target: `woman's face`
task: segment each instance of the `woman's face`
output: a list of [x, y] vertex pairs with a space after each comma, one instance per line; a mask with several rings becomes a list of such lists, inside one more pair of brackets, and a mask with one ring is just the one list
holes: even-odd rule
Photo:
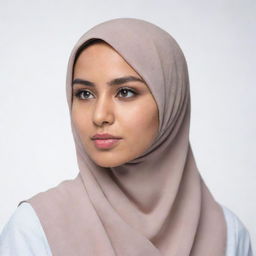
[[[112, 47], [105, 43], [100, 42], [89, 46], [82, 51], [78, 58], [74, 67], [73, 86], [72, 118], [77, 131], [85, 149], [90, 158], [98, 165], [104, 167], [113, 167], [121, 165], [140, 156], [151, 145], [158, 131], [158, 110], [157, 105], [149, 89], [146, 84], [140, 76]], [[93, 135], [105, 133], [118, 137], [119, 139], [92, 140]]]

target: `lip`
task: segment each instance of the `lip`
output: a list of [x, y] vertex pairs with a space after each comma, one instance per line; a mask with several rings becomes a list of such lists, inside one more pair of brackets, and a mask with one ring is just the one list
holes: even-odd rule
[[112, 148], [118, 144], [118, 142], [122, 139], [94, 139], [93, 141], [96, 147], [100, 149], [108, 149]]
[[96, 134], [91, 138], [93, 141], [96, 147], [100, 149], [108, 149], [112, 148], [118, 144], [118, 142], [123, 138], [106, 133], [102, 133], [100, 134]]
[[100, 134], [95, 134], [92, 138], [92, 140], [103, 139], [123, 139], [120, 137], [116, 136], [106, 133], [102, 133]]

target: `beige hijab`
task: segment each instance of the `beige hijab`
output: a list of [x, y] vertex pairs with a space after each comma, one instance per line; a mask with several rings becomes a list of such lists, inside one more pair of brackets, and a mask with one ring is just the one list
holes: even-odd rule
[[139, 157], [118, 167], [110, 168], [105, 168], [98, 166], [87, 156], [71, 119], [72, 130], [75, 142], [78, 164], [80, 171], [75, 179], [64, 181], [56, 187], [37, 194], [26, 201], [30, 203], [39, 217], [49, 243], [50, 248], [54, 256], [97, 256], [101, 255], [112, 256], [179, 256], [224, 256], [226, 245], [226, 224], [221, 206], [216, 202], [207, 188], [198, 171], [189, 140], [190, 114], [190, 96], [189, 81], [186, 61], [180, 48], [174, 39], [166, 32], [154, 24], [139, 19], [125, 18], [119, 18], [104, 22], [92, 28], [82, 36], [73, 49], [68, 63], [66, 90], [69, 109], [71, 112], [71, 84], [74, 61], [79, 49], [83, 45], [96, 38], [103, 40], [113, 47], [142, 77], [147, 83], [157, 103], [159, 112], [159, 134], [149, 149]]

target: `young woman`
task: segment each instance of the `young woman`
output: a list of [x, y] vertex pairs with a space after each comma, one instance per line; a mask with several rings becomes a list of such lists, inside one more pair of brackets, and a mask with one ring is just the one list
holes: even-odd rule
[[230, 210], [216, 202], [204, 182], [198, 171], [189, 140], [190, 110], [190, 96], [189, 81], [186, 61], [180, 48], [174, 39], [165, 31], [155, 25], [143, 20], [127, 18], [118, 18], [97, 25], [83, 35], [74, 47], [69, 60], [66, 89], [72, 129], [80, 172], [75, 179], [64, 181], [56, 187], [37, 194], [21, 203], [2, 232], [0, 250], [0, 255], [87, 255], [152, 256], [169, 255], [192, 256], [221, 256], [252, 256], [249, 234], [242, 222]]

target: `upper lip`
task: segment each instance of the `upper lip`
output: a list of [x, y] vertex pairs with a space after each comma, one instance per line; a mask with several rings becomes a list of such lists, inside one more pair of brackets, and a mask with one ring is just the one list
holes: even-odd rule
[[93, 140], [98, 139], [121, 139], [121, 137], [110, 135], [112, 134], [102, 133], [100, 134], [95, 134], [92, 138]]

